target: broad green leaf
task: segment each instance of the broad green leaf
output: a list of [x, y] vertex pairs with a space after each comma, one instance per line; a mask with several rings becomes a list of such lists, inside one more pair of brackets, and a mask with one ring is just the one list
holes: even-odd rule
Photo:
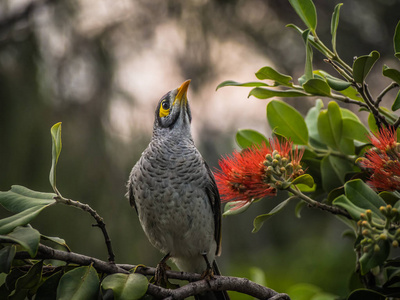
[[364, 101], [360, 96], [357, 90], [351, 86], [349, 86], [349, 87], [343, 90], [337, 91], [343, 95], [351, 99], [356, 100], [361, 102], [365, 102]]
[[353, 74], [354, 80], [358, 83], [363, 83], [376, 61], [378, 60], [380, 56], [379, 52], [375, 51], [373, 51], [368, 55], [361, 56], [356, 59], [353, 64]]
[[220, 88], [228, 86], [233, 86], [248, 87], [252, 87], [267, 86], [271, 86], [267, 84], [262, 82], [253, 82], [241, 83], [234, 81], [224, 81], [217, 86], [216, 90], [218, 90]]
[[381, 300], [386, 298], [384, 295], [373, 290], [364, 288], [360, 288], [362, 289], [353, 290], [347, 299], [348, 300], [367, 300], [365, 299], [372, 300]]
[[340, 109], [337, 103], [332, 100], [328, 105], [328, 109], [320, 112], [318, 119], [318, 132], [320, 137], [323, 142], [333, 149], [338, 150], [340, 146], [340, 142], [342, 137], [342, 117]]
[[113, 291], [114, 299], [117, 300], [130, 300], [141, 299], [145, 294], [147, 290], [148, 285], [148, 281], [146, 277], [140, 274], [133, 273], [127, 274], [118, 273], [116, 274], [108, 275], [102, 282], [101, 286], [104, 291], [110, 289]]
[[310, 0], [289, 0], [290, 3], [296, 12], [308, 28], [313, 32], [315, 32], [317, 25], [317, 16], [316, 9], [312, 1]]
[[339, 17], [340, 9], [343, 4], [344, 3], [340, 3], [336, 5], [334, 11], [332, 15], [331, 24], [331, 30], [332, 42], [332, 46], [334, 53], [337, 53], [336, 48], [336, 37], [339, 20]]
[[273, 100], [268, 103], [267, 108], [267, 118], [270, 126], [275, 132], [292, 140], [294, 144], [301, 145], [308, 145], [308, 130], [304, 119], [298, 111], [289, 105], [281, 101]]
[[302, 184], [303, 184], [311, 188], [314, 186], [314, 180], [312, 176], [308, 174], [304, 174], [294, 179], [292, 182], [293, 185]]
[[306, 50], [306, 54], [305, 69], [304, 74], [306, 82], [309, 80], [314, 78], [313, 71], [312, 61], [313, 59], [313, 52], [311, 46], [310, 47], [309, 40], [310, 30], [305, 30], [302, 34], [303, 39], [305, 44]]
[[28, 273], [21, 277], [16, 281], [16, 291], [21, 290], [27, 290], [36, 288], [39, 284], [42, 278], [42, 274], [43, 260], [41, 260], [33, 265], [28, 272]]
[[41, 234], [41, 239], [44, 240], [50, 241], [63, 248], [68, 251], [72, 251], [71, 250], [64, 239], [57, 237], [53, 237], [42, 235]]
[[384, 191], [380, 193], [379, 192], [379, 196], [384, 200], [386, 204], [389, 204], [393, 206], [391, 207], [395, 207], [396, 203], [397, 203], [398, 206], [400, 203], [400, 202], [397, 202], [400, 200], [399, 196], [397, 196], [392, 192]]
[[331, 95], [331, 91], [329, 85], [324, 81], [323, 80], [314, 78], [315, 79], [310, 79], [305, 83], [303, 85], [304, 90], [309, 93], [315, 95], [325, 96], [329, 96]]
[[59, 122], [52, 126], [51, 130], [52, 144], [52, 163], [50, 172], [49, 177], [50, 183], [53, 188], [54, 191], [57, 192], [56, 183], [56, 168], [59, 156], [61, 152], [62, 147], [61, 134], [61, 122]]
[[380, 252], [375, 252], [372, 246], [369, 252], [363, 254], [361, 258], [359, 260], [361, 272], [362, 275], [364, 275], [373, 268], [382, 264], [383, 264], [388, 257], [390, 252], [390, 245], [388, 241], [386, 239], [385, 241], [379, 240], [378, 244], [380, 248]]
[[393, 103], [392, 108], [391, 106], [392, 111], [395, 111], [399, 109], [400, 107], [400, 90], [397, 94], [397, 95], [394, 102]]
[[254, 130], [248, 129], [241, 129], [243, 130], [238, 130], [236, 134], [236, 141], [237, 143], [242, 149], [250, 147], [254, 145], [259, 145], [263, 143], [264, 143], [268, 146], [269, 144], [268, 139], [262, 134]]
[[49, 205], [45, 205], [47, 206], [35, 206], [23, 211], [19, 213], [6, 218], [1, 219], [0, 222], [0, 234], [3, 235], [7, 234], [14, 230], [16, 227], [21, 226], [27, 225], [29, 223], [44, 209]]
[[326, 80], [330, 88], [331, 88], [337, 91], [341, 91], [345, 90], [351, 86], [351, 83], [334, 77], [332, 76], [328, 76], [330, 77], [326, 77]]
[[295, 214], [297, 218], [301, 218], [301, 213], [302, 209], [306, 206], [307, 203], [301, 200], [301, 201], [298, 202], [295, 208]]
[[311, 95], [301, 91], [293, 89], [280, 90], [269, 88], [262, 88], [259, 87], [252, 89], [249, 94], [248, 97], [253, 96], [260, 99], [266, 99], [274, 97], [302, 97], [311, 96]]
[[321, 164], [321, 169], [322, 185], [325, 191], [328, 192], [343, 185], [345, 181], [345, 174], [353, 171], [352, 165], [346, 160], [338, 157], [332, 156], [326, 156], [322, 159]]
[[64, 274], [61, 279], [57, 289], [57, 299], [60, 300], [75, 300], [88, 299], [86, 300], [94, 299], [98, 299], [98, 295], [100, 282], [96, 270], [91, 266], [82, 266], [74, 269]]
[[393, 39], [394, 47], [394, 51], [396, 55], [395, 56], [400, 59], [400, 56], [397, 56], [397, 55], [400, 51], [400, 20], [397, 24], [394, 35]]
[[254, 219], [253, 224], [254, 227], [252, 231], [254, 233], [258, 232], [262, 226], [264, 222], [272, 216], [281, 211], [289, 202], [292, 198], [289, 198], [284, 201], [280, 203], [268, 213], [267, 214], [263, 214], [258, 216]]
[[376, 122], [376, 121], [372, 113], [371, 112], [368, 116], [368, 125], [371, 132], [378, 132], [378, 128]]
[[22, 186], [17, 185], [13, 185], [9, 191], [5, 192], [0, 192], [0, 204], [6, 209], [14, 213], [18, 213], [33, 207], [40, 206], [47, 206], [55, 203], [54, 197], [56, 197], [56, 194], [50, 193], [46, 193], [38, 192], [34, 191]]
[[386, 65], [384, 65], [382, 71], [383, 75], [391, 79], [397, 83], [400, 84], [400, 72], [399, 70], [390, 68]]
[[5, 246], [4, 248], [0, 249], [0, 273], [4, 273], [8, 274], [10, 271], [13, 259], [14, 259], [16, 252], [16, 247], [15, 245], [11, 245], [9, 246]]
[[40, 234], [37, 230], [30, 227], [16, 227], [12, 232], [7, 235], [0, 235], [0, 239], [1, 239], [17, 243], [22, 246], [25, 250], [27, 250], [29, 254], [33, 257], [36, 255], [38, 248], [40, 240]]
[[59, 271], [54, 274], [50, 276], [45, 280], [43, 284], [41, 284], [37, 291], [35, 300], [36, 299], [45, 300], [51, 300], [56, 299], [57, 295], [57, 288], [60, 280], [64, 273], [64, 271]]
[[305, 118], [305, 121], [308, 129], [309, 135], [310, 144], [316, 147], [321, 148], [326, 148], [326, 147], [321, 141], [318, 131], [318, 118], [320, 111], [323, 107], [323, 103], [321, 99], [317, 99], [316, 102], [315, 106], [310, 109], [307, 114]]
[[258, 79], [263, 80], [271, 80], [275, 81], [275, 85], [282, 85], [292, 87], [293, 85], [291, 76], [280, 73], [272, 68], [270, 67], [264, 67], [257, 71], [255, 75]]
[[354, 204], [344, 195], [341, 195], [332, 201], [333, 204], [342, 208], [346, 210], [351, 216], [355, 221], [360, 220], [360, 215], [363, 213], [365, 213], [365, 209], [359, 207]]
[[225, 204], [223, 216], [234, 215], [242, 213], [248, 209], [252, 203], [251, 201], [231, 201]]
[[348, 109], [342, 108], [340, 108], [340, 109], [342, 116], [343, 120], [345, 118], [355, 120], [353, 121], [359, 122], [361, 123], [360, 119], [358, 117], [355, 113]]
[[368, 143], [370, 142], [368, 138], [369, 134], [368, 130], [365, 127], [362, 123], [353, 119], [349, 118], [343, 118], [342, 121], [342, 125], [343, 125], [342, 129], [343, 137], [352, 140], [357, 140], [364, 143]]
[[345, 193], [348, 199], [357, 206], [364, 209], [364, 210], [369, 209], [374, 213], [379, 216], [383, 219], [383, 215], [381, 213], [379, 209], [382, 206], [386, 206], [385, 201], [374, 191], [365, 183], [361, 179], [350, 180], [350, 181], [346, 182], [345, 187]]

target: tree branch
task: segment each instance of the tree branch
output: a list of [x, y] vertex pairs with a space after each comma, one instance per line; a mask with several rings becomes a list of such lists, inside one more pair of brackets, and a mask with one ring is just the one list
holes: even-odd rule
[[383, 90], [377, 97], [375, 104], [376, 107], [378, 107], [383, 98], [386, 94], [388, 92], [392, 89], [400, 86], [399, 85], [399, 84], [395, 82], [393, 82]]
[[[202, 279], [201, 275], [192, 273], [173, 271], [166, 271], [167, 278], [176, 279], [189, 281], [191, 282], [175, 290], [168, 289], [149, 283], [147, 293], [157, 298], [170, 299], [183, 299], [207, 291], [220, 291], [227, 290], [236, 291], [242, 293], [261, 299], [275, 300], [279, 299], [290, 300], [289, 296], [285, 294], [281, 294], [269, 288], [262, 286], [247, 279], [243, 278], [224, 276], [216, 276], [211, 280]], [[79, 265], [88, 265], [92, 264], [95, 269], [99, 272], [108, 274], [119, 273], [129, 273], [128, 271], [134, 269], [136, 273], [142, 274], [146, 276], [154, 276], [156, 268], [139, 265], [119, 264], [114, 264], [81, 254], [57, 250], [47, 246], [40, 244], [38, 250], [37, 254], [33, 259], [53, 259]], [[28, 252], [17, 252], [14, 259], [32, 259]], [[26, 266], [21, 266], [17, 268], [26, 269]]]

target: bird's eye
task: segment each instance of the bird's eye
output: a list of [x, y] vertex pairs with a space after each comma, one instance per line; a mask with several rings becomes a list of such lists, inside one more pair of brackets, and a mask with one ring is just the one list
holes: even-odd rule
[[169, 115], [170, 107], [169, 101], [166, 99], [164, 99], [161, 103], [160, 109], [159, 111], [159, 115], [160, 117], [164, 117]]

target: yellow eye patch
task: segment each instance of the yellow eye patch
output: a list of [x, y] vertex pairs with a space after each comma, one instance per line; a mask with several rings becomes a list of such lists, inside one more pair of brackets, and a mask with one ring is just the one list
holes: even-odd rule
[[160, 107], [159, 114], [160, 117], [164, 117], [169, 115], [170, 109], [169, 101], [166, 99], [164, 99], [161, 103]]

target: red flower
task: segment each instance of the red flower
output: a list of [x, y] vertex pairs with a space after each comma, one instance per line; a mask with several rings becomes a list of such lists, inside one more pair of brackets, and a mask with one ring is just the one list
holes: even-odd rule
[[255, 146], [239, 152], [235, 151], [232, 155], [221, 159], [219, 163], [221, 170], [217, 171], [215, 175], [216, 181], [223, 201], [240, 201], [236, 209], [241, 207], [254, 199], [260, 199], [267, 196], [272, 196], [276, 195], [276, 188], [281, 188], [283, 182], [287, 182], [302, 174], [300, 161], [304, 151], [292, 150], [293, 143], [289, 141], [281, 142], [276, 138], [270, 141], [270, 147], [263, 143], [259, 147]]
[[384, 190], [389, 191], [400, 190], [400, 156], [396, 133], [394, 129], [390, 129], [382, 128], [378, 134], [375, 134], [370, 137], [371, 143], [375, 146], [367, 151], [364, 158], [361, 158], [360, 165], [368, 170], [371, 174], [368, 182], [375, 190]]

